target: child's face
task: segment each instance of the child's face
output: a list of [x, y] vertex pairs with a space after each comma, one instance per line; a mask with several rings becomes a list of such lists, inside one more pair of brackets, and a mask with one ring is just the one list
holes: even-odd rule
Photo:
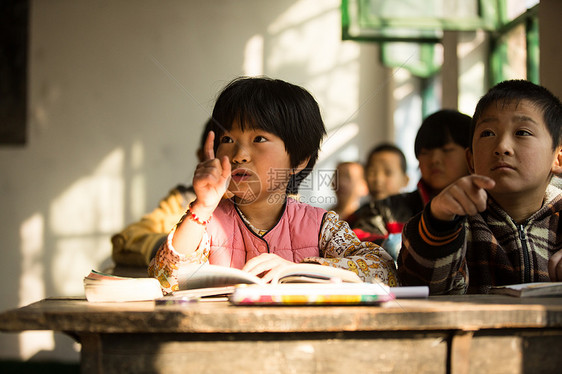
[[336, 171], [336, 177], [332, 186], [338, 199], [343, 199], [351, 197], [357, 198], [365, 196], [367, 193], [367, 189], [362, 165], [358, 163], [345, 163], [337, 166]]
[[369, 190], [372, 197], [376, 200], [385, 198], [391, 195], [400, 193], [403, 188], [407, 186], [408, 182], [408, 176], [402, 171], [401, 164], [401, 159], [399, 155], [394, 152], [388, 151], [381, 151], [373, 154], [369, 160], [368, 165], [365, 172]]
[[268, 201], [283, 203], [287, 184], [291, 173], [290, 155], [286, 152], [283, 140], [274, 134], [258, 129], [253, 129], [246, 127], [245, 131], [241, 131], [239, 126], [235, 124], [230, 131], [221, 136], [216, 153], [217, 159], [227, 155], [232, 166], [231, 180], [228, 190], [239, 198], [239, 204], [248, 204], [260, 201], [266, 201], [271, 195], [278, 194], [275, 198]]
[[533, 198], [542, 201], [546, 187], [550, 181], [551, 171], [558, 165], [562, 147], [557, 147], [553, 152], [552, 145], [552, 138], [544, 122], [541, 110], [526, 100], [512, 102], [507, 105], [498, 104], [489, 106], [482, 114], [475, 128], [472, 144], [472, 152], [468, 152], [468, 158], [471, 168], [476, 174], [485, 175], [495, 180], [496, 184], [490, 191], [491, 195], [523, 193], [530, 202]]
[[422, 148], [418, 156], [418, 161], [422, 179], [435, 191], [439, 192], [453, 182], [469, 173], [466, 157], [466, 153], [465, 148], [453, 142], [450, 142], [441, 147], [430, 149]]

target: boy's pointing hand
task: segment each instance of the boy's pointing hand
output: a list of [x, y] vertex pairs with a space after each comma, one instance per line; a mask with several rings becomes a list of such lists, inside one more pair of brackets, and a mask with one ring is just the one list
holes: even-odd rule
[[495, 181], [490, 178], [479, 175], [469, 175], [459, 179], [448, 186], [432, 200], [430, 208], [432, 216], [438, 219], [446, 221], [452, 221], [457, 216], [474, 215], [485, 210], [487, 202], [487, 196], [486, 189], [492, 189], [495, 185]]

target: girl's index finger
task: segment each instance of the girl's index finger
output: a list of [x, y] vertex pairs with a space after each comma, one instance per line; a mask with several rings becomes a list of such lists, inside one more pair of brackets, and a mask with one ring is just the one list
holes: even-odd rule
[[207, 160], [211, 160], [215, 158], [214, 149], [214, 141], [215, 135], [213, 131], [209, 131], [207, 138], [204, 145], [204, 150], [203, 155], [206, 161]]

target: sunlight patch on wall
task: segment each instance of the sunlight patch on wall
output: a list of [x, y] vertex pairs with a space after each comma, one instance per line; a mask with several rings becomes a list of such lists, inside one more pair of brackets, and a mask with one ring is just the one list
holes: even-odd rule
[[303, 0], [297, 2], [291, 6], [274, 21], [269, 25], [268, 30], [269, 33], [275, 34], [287, 28], [303, 24], [308, 22], [312, 14], [321, 14], [336, 10], [339, 12], [339, 8], [340, 4], [339, 0], [323, 1], [320, 2], [316, 0]]
[[43, 216], [38, 213], [24, 221], [20, 229], [20, 239], [22, 244], [21, 251], [22, 258], [21, 277], [21, 286], [19, 290], [19, 307], [41, 299], [45, 297], [45, 292], [43, 280], [44, 278], [43, 256], [44, 246], [45, 225]]
[[264, 74], [263, 68], [264, 50], [264, 40], [263, 36], [259, 35], [255, 35], [250, 38], [246, 44], [244, 51], [244, 56], [243, 69], [244, 75], [249, 76], [260, 76]]
[[122, 225], [122, 205], [121, 200], [122, 192], [122, 178], [124, 154], [122, 149], [118, 149], [108, 155], [92, 173], [77, 180], [58, 197], [54, 199], [51, 205], [49, 222], [55, 235], [62, 236], [89, 235], [95, 232], [111, 232]]
[[[293, 83], [304, 86], [317, 100], [321, 108], [330, 108], [330, 111], [321, 111], [327, 129], [335, 128], [350, 121], [358, 109], [359, 65], [360, 47], [358, 43], [342, 43], [340, 31], [340, 1], [328, 1], [322, 2], [303, 0], [297, 2], [274, 20], [268, 28], [268, 34], [266, 38], [266, 52], [265, 67], [266, 73], [282, 78], [285, 74], [295, 77]], [[298, 81], [299, 75], [304, 80]]]
[[[45, 276], [44, 265], [44, 233], [45, 225], [43, 216], [37, 213], [24, 221], [20, 229], [20, 239], [22, 244], [20, 252], [22, 256], [21, 275], [19, 293], [19, 302], [18, 306], [23, 306], [42, 299], [45, 297], [44, 277]], [[43, 350], [53, 350], [55, 345], [53, 336], [53, 332], [26, 332], [18, 335], [20, 354], [23, 359], [27, 359], [39, 352]]]
[[[339, 128], [346, 125], [350, 120], [354, 119], [362, 104], [359, 101], [359, 63], [356, 59], [354, 62], [348, 63], [343, 67], [334, 67], [331, 73], [317, 77], [311, 82], [312, 92], [319, 102], [322, 111], [322, 115], [327, 129], [329, 131], [333, 130], [337, 132]], [[329, 108], [329, 111], [322, 110], [324, 108]], [[366, 102], [365, 105], [370, 105]]]
[[129, 194], [129, 202], [131, 216], [136, 217], [140, 217], [146, 213], [146, 209], [145, 205], [146, 199], [146, 180], [144, 171], [145, 163], [145, 152], [143, 142], [136, 140], [131, 148], [131, 169], [134, 173], [131, 179], [131, 184]]
[[83, 295], [83, 277], [93, 268], [102, 268], [110, 263], [111, 247], [110, 236], [121, 229], [123, 224], [123, 179], [122, 174], [124, 159], [124, 153], [122, 149], [117, 149], [107, 155], [91, 173], [77, 180], [55, 199], [51, 204], [49, 221], [55, 241], [54, 245], [55, 249], [51, 268], [52, 280], [58, 295]]
[[338, 152], [352, 139], [359, 133], [359, 128], [358, 124], [354, 123], [349, 123], [342, 126], [333, 131], [329, 132], [324, 141], [321, 151], [319, 155], [318, 162], [324, 161], [325, 159]]

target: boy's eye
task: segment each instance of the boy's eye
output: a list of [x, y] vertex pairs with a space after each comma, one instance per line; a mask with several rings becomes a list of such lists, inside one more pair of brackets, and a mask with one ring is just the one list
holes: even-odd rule
[[254, 142], [258, 142], [257, 143], [268, 141], [267, 140], [264, 136], [259, 135], [254, 138]]
[[220, 143], [232, 143], [233, 141], [231, 137], [224, 135], [226, 136], [224, 136], [220, 139]]
[[518, 130], [517, 132], [516, 130], [516, 135], [519, 136], [529, 136], [533, 134], [530, 131], [526, 130]]

